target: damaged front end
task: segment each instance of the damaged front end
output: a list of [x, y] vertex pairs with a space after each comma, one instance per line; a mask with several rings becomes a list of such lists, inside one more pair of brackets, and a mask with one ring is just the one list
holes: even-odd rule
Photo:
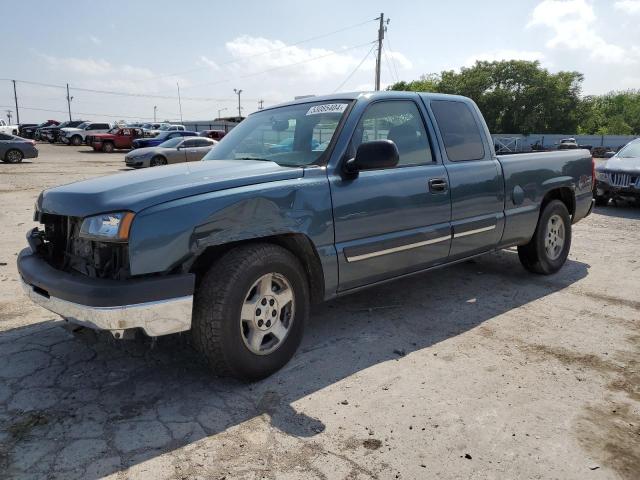
[[130, 278], [128, 247], [127, 243], [107, 242], [82, 237], [81, 232], [82, 218], [36, 212], [35, 219], [43, 225], [44, 229], [36, 228], [29, 232], [27, 236], [32, 251], [56, 269], [67, 272], [74, 272], [94, 278], [121, 280]]

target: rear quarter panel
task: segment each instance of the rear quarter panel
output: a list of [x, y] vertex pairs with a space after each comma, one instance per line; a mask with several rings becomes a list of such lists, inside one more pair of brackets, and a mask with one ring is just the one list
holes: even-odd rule
[[592, 161], [590, 152], [586, 150], [571, 150], [567, 151], [533, 153], [498, 156], [502, 168], [505, 186], [505, 228], [500, 246], [506, 246], [527, 243], [532, 237], [536, 227], [543, 198], [552, 190], [565, 187], [571, 190], [575, 199], [574, 223], [586, 215], [591, 204], [592, 192]]

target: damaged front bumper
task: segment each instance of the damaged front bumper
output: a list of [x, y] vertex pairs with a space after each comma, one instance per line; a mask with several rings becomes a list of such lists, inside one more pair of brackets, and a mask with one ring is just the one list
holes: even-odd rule
[[120, 281], [121, 280], [102, 279], [64, 272], [54, 268], [29, 248], [22, 251], [18, 258], [18, 267], [22, 280], [24, 290], [28, 297], [37, 304], [61, 316], [72, 323], [100, 330], [108, 330], [117, 338], [123, 337], [125, 332], [135, 329], [141, 329], [148, 335], [153, 337], [185, 331], [191, 329], [191, 323], [195, 278], [193, 274], [169, 275]]

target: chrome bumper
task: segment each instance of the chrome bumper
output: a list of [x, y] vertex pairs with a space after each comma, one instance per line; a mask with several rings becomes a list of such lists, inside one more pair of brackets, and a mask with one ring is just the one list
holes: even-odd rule
[[27, 296], [35, 303], [61, 316], [72, 323], [99, 330], [108, 330], [119, 339], [125, 330], [140, 328], [148, 335], [153, 337], [190, 330], [193, 301], [193, 295], [138, 304], [109, 307], [93, 307], [67, 301], [59, 298], [43, 295], [38, 292], [30, 285], [22, 281], [22, 286]]

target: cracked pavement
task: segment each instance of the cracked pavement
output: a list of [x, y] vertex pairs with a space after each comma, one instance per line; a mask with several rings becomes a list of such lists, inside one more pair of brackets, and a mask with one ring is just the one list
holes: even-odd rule
[[638, 296], [640, 281], [640, 208], [624, 205], [601, 208], [574, 228], [573, 249], [566, 267], [557, 275], [539, 278], [523, 271], [513, 251], [505, 251], [470, 262], [362, 292], [315, 308], [299, 352], [279, 374], [252, 385], [214, 377], [191, 349], [186, 335], [123, 342], [88, 330], [70, 331], [58, 317], [32, 304], [22, 295], [15, 266], [16, 253], [23, 248], [34, 201], [41, 188], [120, 170], [124, 154], [95, 154], [71, 147], [40, 145], [40, 158], [20, 165], [0, 165], [1, 231], [0, 290], [0, 477], [22, 479], [165, 478], [169, 479], [450, 478], [636, 478], [640, 467], [640, 302]]

